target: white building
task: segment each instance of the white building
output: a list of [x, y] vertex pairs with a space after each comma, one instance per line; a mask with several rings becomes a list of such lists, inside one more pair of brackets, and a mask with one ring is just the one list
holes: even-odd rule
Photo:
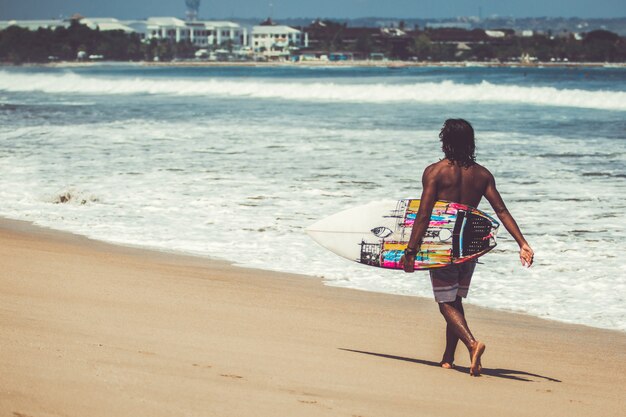
[[15, 26], [27, 29], [32, 31], [36, 31], [40, 28], [46, 28], [54, 30], [58, 27], [69, 27], [70, 23], [69, 21], [63, 20], [53, 19], [55, 20], [18, 20], [0, 21], [0, 30], [6, 29], [11, 26]]
[[80, 18], [80, 23], [85, 25], [92, 29], [97, 29], [101, 31], [109, 31], [118, 30], [122, 31], [126, 33], [135, 33], [136, 30], [115, 18]]
[[69, 27], [72, 20], [76, 20], [92, 29], [97, 29], [101, 31], [121, 30], [127, 33], [133, 33], [137, 31], [123, 22], [115, 18], [94, 18], [72, 17], [74, 18], [62, 20], [22, 20], [0, 21], [0, 30], [12, 26], [16, 26], [32, 30], [37, 30], [40, 28], [45, 28], [54, 30], [58, 27]]
[[187, 22], [187, 26], [191, 29], [190, 40], [195, 46], [204, 47], [213, 45], [218, 47], [230, 43], [231, 46], [243, 46], [247, 44], [247, 30], [236, 23], [223, 21], [195, 21], [191, 22]]
[[126, 26], [132, 29], [139, 35], [142, 40], [146, 39], [148, 31], [147, 28], [148, 25], [146, 20], [126, 20], [122, 22], [125, 26]]
[[247, 30], [236, 23], [225, 21], [205, 21], [206, 26], [213, 29], [215, 38], [214, 39], [215, 44], [220, 45], [230, 40], [234, 44], [243, 46], [247, 44]]
[[120, 30], [126, 33], [137, 33], [144, 40], [154, 39], [167, 40], [174, 42], [190, 42], [199, 48], [213, 47], [217, 48], [224, 47], [232, 47], [239, 48], [248, 44], [248, 31], [237, 23], [225, 21], [186, 21], [173, 17], [151, 17], [146, 20], [126, 20], [122, 21], [115, 18], [99, 18], [75, 16], [70, 19], [62, 20], [22, 20], [0, 21], [0, 31], [10, 26], [17, 26], [32, 30], [43, 28], [69, 27], [72, 20], [76, 20], [92, 29], [97, 29], [101, 31]]
[[260, 26], [254, 26], [252, 29], [250, 44], [254, 51], [262, 54], [268, 57], [276, 57], [289, 55], [289, 50], [299, 48], [302, 44], [302, 36], [301, 31], [288, 26], [280, 25], [264, 25]]
[[190, 41], [196, 46], [201, 48], [208, 46], [213, 45], [215, 38], [214, 28], [211, 26], [207, 26], [204, 22], [195, 21], [191, 22], [187, 22], [187, 26], [190, 31]]
[[142, 33], [124, 22], [114, 18], [85, 18], [79, 17], [75, 18], [62, 20], [22, 20], [0, 21], [0, 30], [13, 26], [21, 27], [33, 31], [35, 31], [41, 28], [49, 29], [53, 30], [59, 27], [69, 28], [72, 20], [76, 20], [94, 30], [107, 31], [120, 30], [126, 33]]
[[490, 37], [493, 38], [504, 38], [506, 37], [506, 33], [504, 31], [492, 30], [485, 30], [485, 34]]
[[229, 43], [234, 46], [241, 46], [247, 44], [247, 31], [236, 23], [224, 21], [191, 21], [187, 22], [177, 18], [171, 17], [151, 17], [146, 20], [145, 35], [145, 39], [166, 39], [177, 42], [189, 41], [197, 47], [220, 46]]
[[190, 31], [186, 24], [186, 22], [180, 19], [173, 17], [149, 17], [146, 22], [146, 39], [160, 39], [165, 40], [165, 39], [176, 42], [188, 40], [190, 35]]

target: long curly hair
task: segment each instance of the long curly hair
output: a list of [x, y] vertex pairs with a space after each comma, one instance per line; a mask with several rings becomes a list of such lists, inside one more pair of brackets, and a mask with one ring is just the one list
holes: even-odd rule
[[463, 167], [469, 167], [475, 164], [475, 143], [474, 130], [470, 123], [463, 119], [447, 119], [444, 124], [439, 134], [439, 137], [442, 143], [442, 150], [448, 160]]

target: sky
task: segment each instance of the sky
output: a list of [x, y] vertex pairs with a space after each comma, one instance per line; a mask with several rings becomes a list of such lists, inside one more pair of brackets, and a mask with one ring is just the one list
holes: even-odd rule
[[[200, 9], [200, 17], [204, 19], [238, 17], [243, 18], [272, 16], [276, 20], [287, 17], [336, 18], [379, 17], [418, 18], [440, 18], [462, 16], [478, 16], [481, 8], [483, 18], [489, 16], [538, 17], [542, 16], [591, 18], [596, 17], [626, 17], [626, 0], [305, 0], [201, 0]], [[143, 18], [150, 16], [173, 16], [184, 17], [186, 9], [184, 0], [0, 0], [0, 20], [21, 19], [54, 18], [79, 13], [85, 16], [98, 17], [115, 17], [124, 19]]]

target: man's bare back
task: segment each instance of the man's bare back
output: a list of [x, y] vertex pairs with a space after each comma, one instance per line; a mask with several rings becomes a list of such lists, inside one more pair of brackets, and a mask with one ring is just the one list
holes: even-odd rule
[[443, 200], [456, 202], [474, 207], [477, 207], [486, 191], [490, 182], [494, 179], [490, 172], [479, 164], [475, 164], [466, 168], [452, 162], [446, 159], [428, 166], [423, 174], [434, 181], [436, 185], [436, 193], [435, 200]]

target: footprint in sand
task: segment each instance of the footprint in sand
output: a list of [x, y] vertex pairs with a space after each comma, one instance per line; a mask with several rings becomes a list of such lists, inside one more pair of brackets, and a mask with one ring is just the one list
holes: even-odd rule
[[198, 367], [206, 369], [211, 368], [213, 367], [210, 365], [202, 365], [197, 363], [193, 363], [192, 366], [194, 367]]
[[227, 377], [237, 379], [242, 379], [243, 377], [238, 375], [232, 374], [220, 374], [220, 376], [225, 377]]
[[316, 406], [324, 408], [330, 410], [332, 410], [332, 407], [330, 407], [324, 404], [319, 402], [316, 400], [312, 400], [298, 399], [298, 402], [305, 404], [315, 405]]

